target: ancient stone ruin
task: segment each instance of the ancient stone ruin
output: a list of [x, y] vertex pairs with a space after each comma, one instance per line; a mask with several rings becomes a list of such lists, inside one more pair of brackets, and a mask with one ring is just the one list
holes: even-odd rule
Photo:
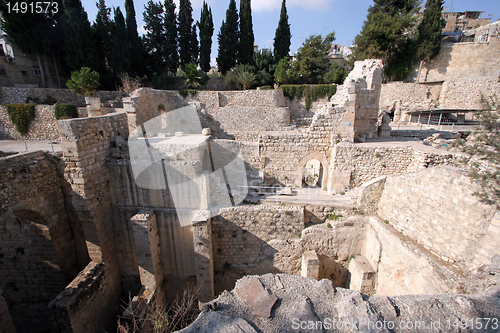
[[[200, 91], [194, 96], [181, 97], [178, 92], [140, 88], [124, 99], [122, 107], [100, 116], [57, 121], [62, 153], [36, 151], [0, 157], [0, 324], [4, 332], [22, 331], [24, 326], [51, 329], [57, 332], [88, 332], [113, 331], [125, 308], [140, 321], [148, 302], [170, 303], [185, 290], [195, 293], [203, 312], [186, 332], [248, 332], [335, 331], [330, 327], [303, 328], [301, 322], [341, 321], [355, 325], [355, 331], [370, 331], [363, 324], [423, 322], [438, 325], [445, 331], [459, 318], [500, 318], [498, 291], [490, 288], [498, 283], [500, 244], [500, 214], [473, 195], [478, 189], [460, 167], [458, 154], [424, 145], [420, 141], [390, 140], [391, 127], [386, 118], [379, 123], [379, 100], [383, 89], [380, 60], [359, 61], [331, 101], [319, 100], [308, 113], [299, 102], [286, 99], [282, 90]], [[379, 331], [405, 331], [388, 327]], [[494, 331], [493, 325], [483, 331]]]

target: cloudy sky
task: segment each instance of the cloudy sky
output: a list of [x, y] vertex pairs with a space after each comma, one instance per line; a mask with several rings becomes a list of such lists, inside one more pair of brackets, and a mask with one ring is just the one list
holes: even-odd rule
[[[292, 39], [291, 52], [296, 51], [307, 37], [313, 34], [320, 34], [324, 36], [330, 32], [335, 31], [337, 44], [350, 45], [356, 35], [360, 32], [363, 22], [366, 18], [368, 8], [373, 4], [373, 0], [287, 0], [287, 8], [291, 27]], [[255, 41], [259, 48], [267, 48], [272, 47], [275, 32], [279, 18], [282, 0], [252, 0], [252, 12]], [[492, 22], [500, 19], [500, 7], [499, 0], [445, 0], [445, 7], [449, 7], [454, 11], [484, 11], [483, 17], [492, 17]], [[217, 54], [217, 35], [229, 4], [229, 0], [206, 0], [212, 10], [214, 22], [214, 32], [212, 52], [211, 58], [215, 58]], [[134, 0], [139, 33], [144, 33], [142, 13], [147, 0]], [[96, 0], [82, 0], [84, 7], [88, 14], [90, 22], [94, 21], [96, 13]], [[203, 0], [191, 0], [194, 20], [199, 20]], [[106, 0], [106, 6], [112, 7], [120, 6], [124, 13], [124, 0]], [[238, 10], [240, 0], [236, 0]]]

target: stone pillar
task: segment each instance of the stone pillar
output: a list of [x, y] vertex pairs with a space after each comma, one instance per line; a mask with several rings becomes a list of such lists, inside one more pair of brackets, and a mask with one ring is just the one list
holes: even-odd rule
[[350, 275], [349, 284], [349, 289], [357, 290], [364, 294], [371, 295], [374, 291], [374, 284], [375, 274], [374, 270], [367, 260], [364, 256], [357, 256], [349, 262], [348, 270]]
[[[153, 257], [157, 256], [159, 257], [159, 245], [152, 247], [152, 240], [157, 239], [157, 231], [155, 236], [151, 231], [156, 229], [156, 216], [152, 210], [143, 209], [133, 216], [131, 220], [132, 224], [138, 263], [140, 276], [141, 284], [147, 288], [154, 289], [155, 284], [155, 274]], [[157, 253], [153, 253], [153, 247], [155, 251]]]
[[214, 282], [213, 259], [212, 244], [211, 221], [208, 217], [205, 221], [193, 221], [193, 240], [195, 256], [196, 273], [197, 281], [197, 286], [199, 294], [198, 298], [200, 305], [213, 299], [214, 297]]
[[85, 97], [85, 99], [87, 106], [88, 115], [89, 117], [102, 116], [102, 109], [99, 97]]
[[378, 127], [378, 136], [382, 138], [389, 138], [391, 135], [391, 128], [389, 124], [390, 120], [389, 115], [387, 115], [387, 114], [383, 116], [381, 126]]
[[301, 274], [303, 277], [310, 278], [317, 280], [319, 279], [319, 274], [320, 262], [318, 257], [315, 251], [308, 251], [303, 253], [302, 257]]
[[10, 313], [6, 302], [3, 296], [2, 295], [2, 291], [0, 288], [0, 331], [3, 333], [16, 333], [15, 327], [14, 327]]

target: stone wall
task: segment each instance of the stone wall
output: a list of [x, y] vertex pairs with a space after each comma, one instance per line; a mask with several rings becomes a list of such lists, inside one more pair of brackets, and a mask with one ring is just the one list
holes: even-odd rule
[[[69, 89], [51, 88], [39, 88], [17, 87], [0, 87], [0, 104], [10, 104], [31, 102], [43, 104], [45, 100], [54, 100], [60, 103], [68, 103], [83, 107], [85, 104], [84, 96], [79, 95], [70, 91]], [[115, 99], [124, 96], [124, 92], [110, 91], [98, 91], [97, 94], [101, 99], [102, 101]]]
[[21, 136], [10, 119], [5, 106], [0, 106], [0, 140], [60, 140], [60, 136], [54, 113], [54, 105], [35, 105], [35, 119], [33, 119], [29, 127], [29, 130], [26, 136]]
[[107, 158], [112, 156], [112, 147], [120, 148], [128, 134], [128, 127], [127, 116], [124, 112], [104, 116], [80, 119], [62, 120], [58, 122], [62, 137], [63, 159], [66, 165], [65, 177], [71, 185], [73, 192], [73, 202], [82, 224], [91, 259], [97, 262], [102, 261], [106, 264], [104, 275], [106, 283], [102, 297], [108, 299], [108, 311], [95, 312], [96, 322], [110, 320], [112, 314], [117, 314], [119, 310], [119, 301], [122, 288], [124, 293], [133, 292], [134, 286], [121, 285], [121, 274], [116, 243], [114, 233], [114, 224], [121, 221], [115, 221], [112, 209], [112, 198], [110, 186], [110, 177], [106, 165]]
[[2, 291], [0, 288], [0, 324], [2, 328], [2, 333], [16, 333], [8, 307], [4, 298], [2, 295]]
[[4, 157], [0, 159], [0, 172], [3, 176], [3, 186], [0, 192], [0, 251], [2, 260], [0, 260], [0, 286], [3, 291], [3, 295], [14, 317], [34, 317], [47, 315], [47, 303], [59, 293], [69, 281], [75, 277], [88, 258], [80, 249], [81, 245], [77, 235], [78, 229], [75, 225], [78, 221], [68, 219], [68, 207], [71, 203], [67, 202], [62, 190], [62, 180], [56, 165], [49, 156], [40, 151]]
[[498, 57], [500, 50], [500, 38], [490, 38], [490, 41], [485, 43], [465, 43], [443, 44], [439, 54], [428, 63], [423, 64], [420, 76], [420, 81], [458, 80], [479, 79], [498, 79], [500, 71], [500, 60]]
[[438, 109], [467, 110], [484, 108], [481, 102], [481, 94], [487, 96], [500, 95], [500, 84], [497, 79], [481, 79], [473, 79], [447, 80], [444, 82], [426, 83], [426, 84], [413, 83], [393, 82], [382, 85], [380, 99], [380, 109], [387, 113], [394, 112], [394, 121], [409, 121], [409, 117], [408, 112], [423, 110]]
[[57, 332], [70, 332], [77, 333], [105, 331], [114, 331], [116, 328], [116, 319], [115, 315], [118, 309], [114, 308], [118, 305], [116, 299], [110, 297], [110, 291], [116, 288], [115, 285], [120, 281], [113, 281], [113, 274], [106, 274], [106, 266], [102, 263], [90, 262], [66, 288], [66, 289], [59, 294], [55, 300], [50, 303], [51, 314], [53, 329]]
[[[482, 204], [472, 193], [480, 189], [472, 183], [464, 171], [447, 166], [443, 166], [420, 171], [387, 177], [384, 189], [378, 207], [378, 215], [406, 235], [445, 260], [453, 262], [463, 266], [472, 264], [479, 250], [480, 241], [484, 238], [491, 223], [494, 211], [492, 207]], [[500, 253], [495, 249], [486, 254], [490, 257]]]

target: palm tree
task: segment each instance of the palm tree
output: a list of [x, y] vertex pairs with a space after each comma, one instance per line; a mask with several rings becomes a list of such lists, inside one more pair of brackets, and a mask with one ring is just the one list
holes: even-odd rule
[[242, 85], [244, 90], [246, 90], [250, 88], [256, 81], [256, 77], [253, 73], [245, 71], [246, 72], [239, 72], [238, 75], [238, 80], [241, 85]]
[[187, 78], [183, 83], [184, 88], [185, 87], [192, 88], [192, 89], [199, 88], [202, 84], [202, 79], [203, 79], [199, 72], [197, 68], [197, 64], [191, 63], [186, 65], [185, 69], [185, 73]]

